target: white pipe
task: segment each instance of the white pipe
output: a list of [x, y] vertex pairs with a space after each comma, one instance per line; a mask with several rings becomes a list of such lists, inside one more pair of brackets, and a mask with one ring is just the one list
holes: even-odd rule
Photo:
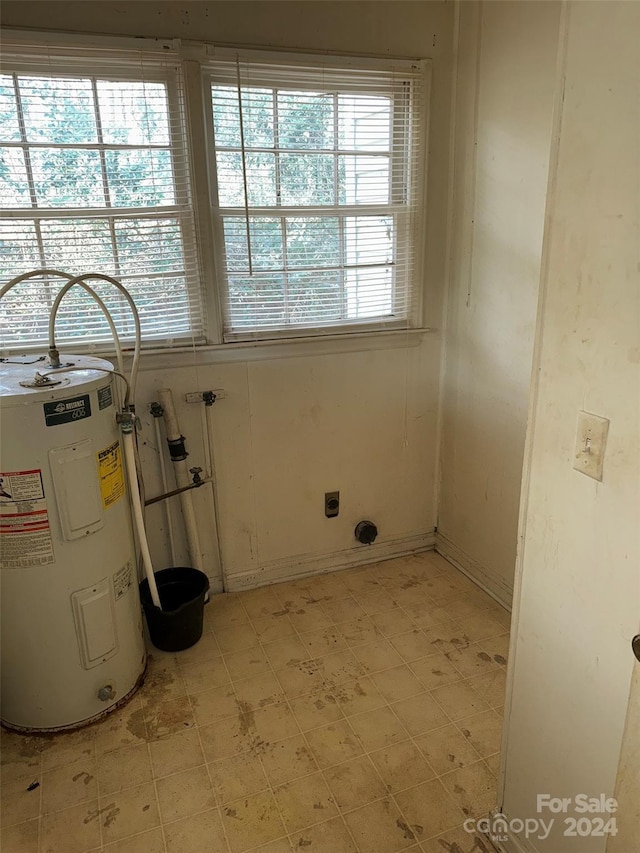
[[[203, 572], [202, 560], [198, 533], [191, 491], [186, 491], [180, 494], [181, 504], [189, 554], [192, 566]], [[182, 437], [176, 414], [170, 389], [163, 389], [158, 392], [159, 401], [163, 409], [166, 436], [168, 441], [174, 441]], [[173, 460], [176, 482], [179, 489], [191, 484], [187, 460]]]
[[[81, 281], [76, 282], [92, 297], [102, 311], [109, 325], [116, 351], [116, 357], [120, 373], [124, 373], [124, 364], [120, 340], [115, 323], [111, 314], [103, 301], [93, 288]], [[52, 337], [50, 335], [50, 347], [55, 348], [55, 343], [51, 344]], [[65, 289], [64, 293], [68, 292]]]
[[200, 408], [201, 418], [201, 429], [204, 441], [203, 440], [204, 461], [205, 479], [210, 479], [213, 475], [212, 463], [211, 444], [210, 438], [208, 432], [208, 410], [214, 408], [211, 406], [207, 407], [203, 404]]
[[[141, 326], [139, 316], [135, 302], [126, 288], [116, 279], [106, 274], [90, 272], [72, 278], [59, 292], [52, 306], [49, 321], [49, 333], [50, 347], [55, 349], [55, 322], [60, 303], [68, 290], [76, 284], [84, 285], [86, 279], [96, 279], [113, 284], [128, 302], [134, 322], [135, 334], [134, 352], [130, 376], [131, 396], [131, 402], [135, 399], [136, 384], [139, 365], [141, 342]], [[125, 400], [125, 406], [128, 407], [130, 400]]]
[[[120, 341], [115, 324], [112, 317], [105, 304], [94, 290], [88, 285], [78, 280], [80, 285], [95, 301], [103, 313], [109, 325], [114, 342], [119, 373], [124, 373], [124, 365]], [[70, 283], [75, 278], [70, 274], [62, 271], [54, 270], [42, 269], [40, 270], [34, 270], [16, 277], [10, 281], [0, 289], [0, 300], [11, 288], [25, 280], [36, 277], [49, 276], [55, 276], [66, 278]], [[52, 336], [50, 332], [50, 347], [55, 348], [55, 343], [51, 343]]]
[[213, 441], [214, 430], [213, 425], [213, 406], [209, 406], [203, 405], [204, 413], [204, 427], [206, 436], [207, 458], [209, 469], [209, 476], [211, 483], [214, 511], [216, 537], [216, 549], [221, 578], [223, 586], [223, 590], [227, 590], [227, 585], [223, 567], [222, 554], [219, 525], [220, 523], [220, 518], [217, 487], [218, 480]]
[[[163, 493], [166, 494], [169, 490], [166, 469], [164, 459], [164, 450], [160, 427], [160, 417], [153, 417], [154, 423], [156, 443], [159, 455], [159, 461]], [[164, 501], [171, 558], [171, 565], [176, 567], [176, 559], [175, 544], [173, 532], [173, 520], [170, 501]]]
[[136, 475], [135, 457], [132, 432], [122, 432], [123, 438], [124, 453], [135, 526], [137, 533], [144, 567], [153, 603], [157, 608], [162, 609], [152, 564], [144, 523], [143, 512]]

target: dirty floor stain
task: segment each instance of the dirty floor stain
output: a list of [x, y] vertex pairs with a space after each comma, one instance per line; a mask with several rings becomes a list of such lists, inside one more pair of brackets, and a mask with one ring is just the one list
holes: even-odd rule
[[[475, 747], [476, 716], [482, 712], [483, 726], [500, 728], [506, 661], [494, 648], [508, 648], [508, 618], [488, 596], [468, 591], [468, 582], [441, 558], [425, 553], [291, 584], [273, 585], [263, 593], [237, 593], [215, 596], [206, 614], [205, 642], [183, 656], [153, 651], [145, 683], [130, 703], [86, 729], [58, 735], [23, 735], [1, 732], [3, 819], [13, 835], [26, 840], [11, 853], [42, 851], [98, 853], [101, 833], [118, 835], [117, 845], [129, 849], [149, 830], [165, 839], [185, 819], [197, 850], [230, 853], [267, 846], [325, 853], [371, 853], [372, 837], [391, 850], [425, 843], [446, 853], [494, 853], [480, 837], [465, 839], [462, 826], [467, 814], [479, 815], [473, 792], [482, 791], [484, 814], [496, 805], [485, 780], [495, 785], [499, 755]], [[270, 618], [298, 651], [278, 668], [270, 666], [264, 620]], [[207, 806], [190, 817], [175, 819], [180, 795], [166, 796], [169, 791], [190, 791]], [[246, 651], [246, 661], [267, 662], [267, 671], [255, 676], [235, 677], [233, 654]], [[281, 791], [308, 791], [300, 805], [304, 819], [284, 808]], [[449, 694], [479, 697], [462, 717], [451, 708]], [[421, 628], [422, 611], [443, 613], [449, 627]], [[409, 639], [377, 666], [375, 651], [382, 642], [394, 647], [398, 634]], [[469, 634], [479, 636], [485, 619], [493, 640], [470, 642], [464, 618], [471, 620]], [[416, 718], [414, 708], [421, 704], [439, 709], [433, 720]], [[51, 783], [68, 785], [56, 791], [56, 812], [46, 812]], [[383, 746], [377, 726], [384, 718], [392, 741]], [[456, 659], [467, 668], [475, 659], [478, 673], [470, 677], [457, 669]], [[430, 653], [417, 661], [407, 652], [422, 646]], [[437, 808], [429, 795], [436, 781], [441, 790]], [[237, 649], [228, 639], [235, 631], [241, 643]], [[504, 625], [504, 635], [495, 636], [496, 621]], [[129, 793], [139, 806], [126, 808]], [[366, 676], [357, 661], [367, 659]], [[90, 799], [78, 806], [78, 792]], [[471, 646], [474, 653], [465, 658], [461, 653]], [[268, 711], [278, 704], [284, 713]], [[465, 743], [452, 749], [458, 737]]]

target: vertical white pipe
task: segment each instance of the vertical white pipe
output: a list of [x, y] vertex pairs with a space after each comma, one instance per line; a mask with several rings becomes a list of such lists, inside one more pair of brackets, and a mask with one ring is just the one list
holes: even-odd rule
[[208, 411], [214, 407], [210, 406], [208, 407], [203, 404], [200, 408], [201, 418], [201, 426], [203, 438], [203, 446], [205, 466], [204, 465], [205, 475], [205, 479], [210, 479], [213, 475], [211, 446], [211, 442], [209, 432], [208, 415]]
[[[155, 430], [156, 444], [158, 451], [163, 494], [166, 494], [169, 490], [168, 485], [167, 474], [164, 459], [164, 450], [160, 427], [160, 417], [154, 417], [154, 426]], [[172, 567], [176, 565], [176, 559], [175, 544], [173, 530], [173, 516], [170, 501], [166, 500], [164, 503], [167, 525]]]
[[[195, 568], [203, 572], [201, 552], [191, 491], [184, 491], [180, 496], [188, 548], [191, 564]], [[163, 409], [166, 435], [168, 441], [174, 441], [182, 437], [177, 418], [170, 389], [163, 389], [158, 392], [159, 401]], [[181, 488], [188, 486], [191, 482], [187, 461], [186, 460], [173, 460], [177, 486]]]
[[153, 604], [161, 610], [161, 605], [154, 573], [144, 525], [143, 513], [136, 475], [135, 457], [132, 432], [123, 432], [123, 443], [126, 469], [128, 477], [130, 494], [134, 519], [140, 547], [146, 577], [148, 581]]
[[213, 406], [208, 406], [204, 405], [204, 430], [205, 430], [209, 471], [208, 475], [211, 481], [212, 494], [214, 507], [216, 537], [216, 546], [218, 562], [224, 592], [227, 588], [222, 557], [222, 552], [220, 534], [220, 516], [218, 498], [218, 476], [215, 458], [213, 439], [214, 432], [213, 425]]

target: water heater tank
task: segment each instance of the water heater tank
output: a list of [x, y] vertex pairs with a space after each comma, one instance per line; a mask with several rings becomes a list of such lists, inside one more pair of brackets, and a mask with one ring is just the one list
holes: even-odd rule
[[139, 685], [146, 665], [133, 538], [116, 415], [115, 377], [95, 368], [113, 368], [109, 362], [85, 356], [66, 356], [64, 360], [80, 370], [49, 377], [59, 383], [50, 387], [29, 387], [37, 371], [47, 367], [35, 356], [0, 361], [0, 565], [1, 599], [1, 723], [13, 729], [49, 731], [73, 727], [98, 717], [122, 702]]

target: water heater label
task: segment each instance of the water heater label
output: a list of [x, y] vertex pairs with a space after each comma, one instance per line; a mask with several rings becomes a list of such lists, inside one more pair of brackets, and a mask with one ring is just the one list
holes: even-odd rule
[[53, 426], [80, 420], [91, 416], [90, 398], [88, 394], [77, 397], [45, 403], [43, 405], [46, 426]]
[[24, 471], [4, 472], [0, 473], [0, 566], [5, 569], [37, 566], [55, 563], [51, 533], [41, 474], [39, 469]]
[[121, 454], [119, 442], [117, 441], [97, 453], [101, 495], [104, 509], [108, 508], [118, 501], [124, 494], [125, 488]]
[[113, 582], [115, 599], [118, 600], [133, 586], [133, 569], [131, 561], [128, 561], [124, 566], [113, 575]]
[[99, 409], [102, 410], [111, 406], [113, 402], [111, 385], [108, 385], [103, 388], [97, 390], [97, 393]]

